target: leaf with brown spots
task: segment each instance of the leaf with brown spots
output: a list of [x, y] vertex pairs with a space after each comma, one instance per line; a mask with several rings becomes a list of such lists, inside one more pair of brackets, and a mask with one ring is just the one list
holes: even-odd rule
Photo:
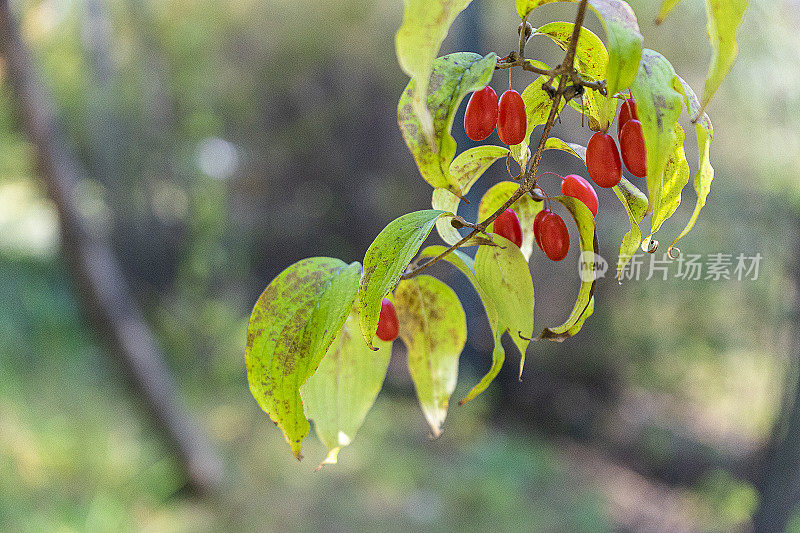
[[351, 442], [373, 404], [382, 386], [387, 370], [391, 353], [392, 342], [375, 341], [379, 351], [373, 351], [362, 341], [357, 316], [354, 311], [350, 315], [317, 369], [300, 390], [307, 417], [313, 420], [316, 434], [328, 450], [328, 455], [320, 465], [335, 464], [340, 449]]
[[418, 117], [421, 138], [433, 147], [434, 144], [434, 122], [427, 104], [429, 88], [428, 86], [435, 59], [452, 23], [458, 14], [468, 6], [471, 0], [438, 0], [434, 2], [426, 0], [405, 0], [403, 21], [395, 36], [396, 53], [400, 67], [418, 86], [411, 103], [414, 113]]
[[516, 245], [498, 234], [493, 236], [496, 246], [480, 246], [475, 257], [475, 277], [493, 303], [497, 312], [501, 331], [508, 331], [521, 353], [520, 368], [520, 377], [524, 365], [525, 355], [533, 329], [534, 289], [528, 263]]
[[439, 437], [446, 416], [450, 397], [456, 386], [459, 358], [465, 344], [467, 334], [465, 313], [455, 292], [444, 283], [430, 276], [421, 275], [409, 280], [401, 281], [395, 293], [395, 304], [399, 318], [400, 336], [408, 349], [408, 365], [421, 407], [435, 437]]
[[420, 90], [417, 79], [412, 79], [401, 96], [398, 105], [398, 124], [407, 146], [414, 157], [421, 174], [426, 181], [434, 187], [446, 189], [460, 198], [465, 194], [460, 183], [461, 177], [452, 175], [450, 166], [456, 154], [457, 144], [451, 133], [455, 113], [461, 101], [468, 93], [484, 88], [491, 80], [497, 59], [493, 52], [482, 58], [478, 53], [460, 52], [437, 58], [434, 62], [431, 74], [426, 109], [432, 114], [433, 144], [426, 138], [421, 118], [415, 106], [415, 102]]
[[357, 262], [348, 265], [338, 259], [318, 257], [302, 260], [288, 267], [272, 281], [258, 299], [252, 312], [248, 329], [245, 359], [251, 392], [262, 408], [282, 431], [295, 456], [300, 459], [302, 441], [311, 429], [305, 417], [299, 389], [314, 372], [351, 311], [357, 293], [361, 267]]
[[[651, 212], [656, 213], [660, 212], [665, 173], [677, 139], [676, 124], [682, 110], [683, 96], [679, 91], [680, 85], [672, 65], [662, 54], [646, 48], [643, 53], [638, 75], [631, 88], [633, 96], [637, 103], [637, 113], [642, 126], [646, 149], [647, 185]], [[647, 249], [650, 239], [646, 238], [642, 244], [643, 249]], [[655, 225], [651, 225], [652, 233], [659, 228]]]
[[409, 263], [414, 257], [440, 217], [453, 214], [438, 210], [424, 210], [406, 214], [394, 220], [383, 229], [370, 246], [365, 254], [363, 275], [360, 282], [357, 305], [362, 333], [368, 345], [372, 347], [372, 342], [376, 332], [382, 300], [396, 285]]

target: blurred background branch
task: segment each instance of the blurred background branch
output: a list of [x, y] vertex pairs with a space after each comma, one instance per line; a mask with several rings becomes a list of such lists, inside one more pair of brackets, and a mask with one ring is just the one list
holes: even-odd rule
[[[199, 491], [208, 491], [220, 480], [222, 465], [206, 436], [187, 412], [177, 394], [175, 383], [154, 338], [128, 286], [123, 273], [100, 229], [89, 225], [76, 204], [80, 179], [87, 174], [72, 155], [69, 144], [60, 132], [53, 105], [40, 81], [6, 0], [0, 2], [0, 56], [4, 61], [13, 90], [14, 103], [23, 130], [34, 147], [37, 171], [58, 211], [62, 237], [62, 250], [87, 314], [101, 341], [121, 363], [137, 397], [143, 402], [156, 424], [182, 461], [190, 488]], [[99, 9], [95, 1], [89, 5], [94, 24], [89, 31], [93, 38], [93, 50], [100, 66], [105, 55], [101, 39], [108, 33], [96, 24], [102, 19], [94, 10]], [[106, 134], [97, 138], [112, 140], [110, 127], [98, 129]], [[108, 175], [116, 170], [110, 162], [105, 169]]]

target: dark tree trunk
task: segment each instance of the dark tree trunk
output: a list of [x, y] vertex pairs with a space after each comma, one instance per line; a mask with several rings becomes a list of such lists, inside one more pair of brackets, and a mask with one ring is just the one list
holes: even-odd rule
[[77, 206], [77, 185], [85, 173], [69, 149], [58, 127], [53, 105], [35, 72], [29, 51], [21, 39], [18, 26], [10, 11], [7, 0], [0, 0], [0, 55], [5, 62], [7, 77], [13, 92], [13, 99], [21, 126], [35, 150], [37, 171], [58, 211], [65, 259], [91, 324], [108, 349], [121, 363], [136, 394], [153, 417], [155, 423], [177, 454], [185, 471], [189, 488], [198, 491], [210, 490], [219, 480], [222, 473], [222, 464], [204, 433], [187, 413], [177, 395], [177, 389], [154, 337], [145, 321], [103, 233], [87, 224]]

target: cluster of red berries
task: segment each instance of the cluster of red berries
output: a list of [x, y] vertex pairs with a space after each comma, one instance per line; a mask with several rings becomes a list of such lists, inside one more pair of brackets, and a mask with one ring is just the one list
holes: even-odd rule
[[638, 119], [635, 99], [631, 98], [625, 101], [621, 108], [618, 121], [618, 135], [622, 157], [620, 161], [620, 153], [614, 140], [610, 135], [604, 132], [596, 132], [589, 141], [586, 153], [586, 163], [589, 175], [596, 184], [605, 188], [612, 187], [618, 184], [622, 177], [622, 162], [634, 176], [645, 177], [647, 173], [646, 164], [646, 152], [641, 123]]
[[502, 142], [509, 146], [521, 143], [525, 138], [527, 126], [527, 119], [525, 105], [519, 93], [511, 89], [504, 92], [498, 101], [497, 95], [492, 87], [488, 86], [483, 89], [475, 92], [471, 96], [466, 109], [464, 119], [464, 126], [467, 136], [474, 141], [481, 141], [489, 137], [496, 127], [499, 136]]
[[[547, 199], [546, 207], [537, 214], [533, 222], [533, 230], [535, 242], [548, 258], [554, 261], [559, 261], [565, 258], [569, 250], [570, 241], [566, 225], [563, 219], [551, 210]], [[584, 178], [578, 175], [573, 174], [562, 178], [561, 187], [563, 194], [577, 199], [583, 202], [595, 217], [598, 211], [598, 198], [592, 185]], [[522, 230], [518, 215], [513, 209], [507, 209], [493, 222], [493, 232], [504, 237], [520, 248], [522, 242]]]

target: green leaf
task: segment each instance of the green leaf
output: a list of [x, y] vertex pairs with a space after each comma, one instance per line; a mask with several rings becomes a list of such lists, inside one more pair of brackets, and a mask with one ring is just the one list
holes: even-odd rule
[[680, 115], [683, 98], [675, 87], [679, 85], [672, 65], [658, 52], [647, 49], [643, 54], [639, 73], [632, 87], [632, 93], [637, 102], [637, 111], [642, 127], [646, 149], [648, 190], [651, 210], [655, 213], [660, 211], [663, 182], [667, 163], [673, 151], [676, 138], [675, 126]]
[[281, 272], [267, 287], [256, 302], [249, 323], [245, 358], [251, 392], [262, 408], [282, 431], [295, 456], [300, 460], [302, 441], [311, 429], [304, 415], [299, 389], [314, 372], [348, 316], [356, 296], [361, 267], [357, 262], [348, 265], [337, 259], [318, 257], [299, 261]]
[[479, 245], [475, 258], [475, 277], [493, 303], [498, 314], [498, 319], [503, 331], [508, 330], [511, 338], [521, 352], [520, 369], [520, 377], [524, 365], [525, 355], [533, 330], [534, 291], [529, 265], [520, 251], [513, 243], [498, 235], [494, 235], [493, 239], [496, 245]]
[[738, 54], [738, 46], [735, 39], [745, 11], [750, 0], [706, 0], [708, 24], [708, 34], [713, 50], [712, 58], [704, 88], [702, 102], [703, 108], [707, 105], [730, 70]]
[[[473, 399], [485, 390], [501, 370], [505, 357], [505, 353], [500, 339], [507, 329], [500, 326], [498, 313], [490, 296], [478, 282], [474, 273], [474, 262], [472, 258], [456, 249], [442, 259], [449, 262], [464, 274], [472, 284], [479, 296], [486, 312], [488, 321], [493, 334], [494, 344], [491, 367], [487, 373], [469, 392], [459, 403], [460, 406]], [[445, 251], [445, 246], [428, 246], [420, 253], [421, 257], [434, 257]]]
[[[576, 50], [577, 70], [581, 75], [590, 80], [601, 80], [605, 78], [608, 62], [608, 53], [600, 38], [583, 26], [581, 30]], [[612, 121], [616, 110], [616, 100], [610, 97], [605, 97], [596, 91], [586, 89], [580, 104], [574, 99], [570, 101], [570, 105], [596, 121], [596, 128], [600, 130]], [[563, 50], [567, 50], [574, 26], [574, 23], [562, 22], [551, 22], [537, 29], [534, 35], [545, 35], [549, 37]]]
[[698, 197], [695, 208], [691, 217], [685, 228], [671, 244], [668, 249], [669, 253], [677, 242], [687, 234], [693, 227], [699, 215], [700, 211], [705, 204], [714, 176], [714, 170], [710, 163], [709, 152], [714, 133], [712, 124], [707, 114], [702, 112], [700, 103], [691, 87], [683, 79], [678, 76], [683, 92], [686, 108], [690, 115], [698, 118], [695, 124], [697, 135], [699, 156], [698, 171], [695, 175], [694, 182], [694, 187]]
[[456, 386], [459, 357], [466, 341], [467, 334], [465, 313], [455, 292], [444, 283], [430, 276], [421, 275], [409, 280], [401, 281], [395, 293], [395, 301], [400, 327], [400, 337], [407, 346], [408, 354], [408, 365], [421, 407], [435, 437], [440, 435], [447, 412], [450, 397]]
[[581, 265], [582, 269], [580, 289], [574, 307], [566, 321], [559, 326], [552, 328], [545, 328], [538, 338], [560, 342], [577, 333], [588, 311], [592, 300], [596, 282], [595, 258], [599, 251], [595, 227], [594, 217], [591, 212], [581, 200], [567, 196], [551, 197], [551, 201], [560, 202], [569, 211], [575, 222], [578, 229], [581, 254]]
[[432, 148], [436, 145], [434, 141], [434, 120], [426, 103], [429, 89], [429, 81], [435, 59], [452, 23], [458, 14], [468, 6], [471, 0], [438, 0], [434, 2], [423, 0], [404, 0], [404, 14], [402, 23], [395, 37], [395, 48], [400, 67], [416, 84], [417, 89], [413, 96], [411, 105], [418, 120], [420, 139]]
[[[469, 149], [457, 156], [450, 166], [450, 174], [459, 184], [464, 195], [468, 193], [472, 186], [494, 162], [510, 153], [508, 149], [500, 146], [485, 145]], [[432, 197], [432, 208], [456, 213], [461, 199], [444, 189], [434, 189]], [[462, 236], [451, 224], [449, 219], [439, 219], [436, 224], [437, 231], [442, 239], [449, 244], [452, 245], [461, 240]]]
[[667, 16], [672, 10], [681, 0], [663, 0], [658, 14], [656, 20], [656, 24], [661, 24]]
[[681, 198], [681, 192], [688, 182], [690, 171], [684, 149], [685, 134], [682, 127], [676, 122], [675, 126], [676, 138], [674, 146], [666, 165], [662, 189], [662, 198], [658, 209], [653, 212], [651, 224], [651, 230], [654, 234], [668, 218], [672, 216], [680, 204]]
[[484, 57], [473, 53], [461, 52], [439, 57], [434, 61], [428, 89], [427, 108], [432, 114], [433, 140], [428, 139], [418, 110], [415, 106], [415, 100], [419, 94], [418, 80], [412, 78], [400, 99], [398, 106], [398, 123], [405, 141], [415, 160], [424, 179], [433, 186], [447, 189], [457, 196], [464, 197], [458, 179], [450, 175], [450, 166], [456, 153], [456, 143], [451, 133], [454, 115], [463, 97], [470, 92], [484, 88], [490, 82], [496, 63], [496, 56], [493, 52]]
[[[521, 94], [526, 110], [527, 125], [525, 137], [522, 143], [515, 145], [509, 147], [512, 155], [522, 168], [526, 167], [528, 159], [528, 149], [530, 141], [530, 137], [536, 126], [545, 124], [549, 115], [552, 106], [552, 102], [548, 94], [542, 88], [542, 84], [548, 79], [541, 75], [525, 88]], [[562, 98], [559, 108], [559, 113], [565, 105]]]
[[[511, 207], [516, 213], [520, 221], [522, 232], [522, 243], [520, 250], [527, 261], [529, 261], [533, 250], [534, 237], [533, 232], [533, 221], [537, 214], [541, 211], [543, 202], [536, 201], [528, 195], [524, 195]], [[492, 186], [484, 195], [479, 205], [478, 216], [479, 221], [485, 220], [505, 203], [519, 187], [519, 183], [509, 181], [505, 181]], [[487, 229], [488, 233], [493, 233], [493, 223]]]
[[378, 352], [373, 351], [364, 343], [360, 333], [357, 315], [353, 312], [349, 316], [325, 355], [317, 370], [300, 389], [306, 416], [314, 421], [315, 432], [330, 453], [320, 465], [335, 464], [340, 449], [352, 441], [381, 389], [389, 364], [392, 342], [377, 341]]
[[625, 235], [621, 244], [618, 260], [616, 277], [619, 279], [624, 268], [636, 252], [642, 240], [642, 233], [639, 225], [647, 214], [648, 208], [648, 201], [647, 196], [629, 181], [625, 178], [622, 178], [619, 184], [613, 187], [615, 193], [622, 203], [629, 217], [631, 228]]
[[407, 266], [431, 231], [437, 219], [443, 215], [452, 214], [439, 210], [424, 210], [406, 214], [394, 220], [382, 230], [367, 250], [364, 260], [364, 269], [358, 291], [357, 305], [362, 333], [368, 345], [372, 347], [372, 342], [377, 328], [382, 299], [395, 287]]
[[629, 87], [636, 77], [642, 55], [642, 48], [643, 38], [640, 32], [635, 14], [627, 3], [621, 0], [590, 0], [589, 4], [597, 13], [605, 29], [607, 36], [609, 59], [605, 78], [607, 82], [608, 95], [612, 95]]

